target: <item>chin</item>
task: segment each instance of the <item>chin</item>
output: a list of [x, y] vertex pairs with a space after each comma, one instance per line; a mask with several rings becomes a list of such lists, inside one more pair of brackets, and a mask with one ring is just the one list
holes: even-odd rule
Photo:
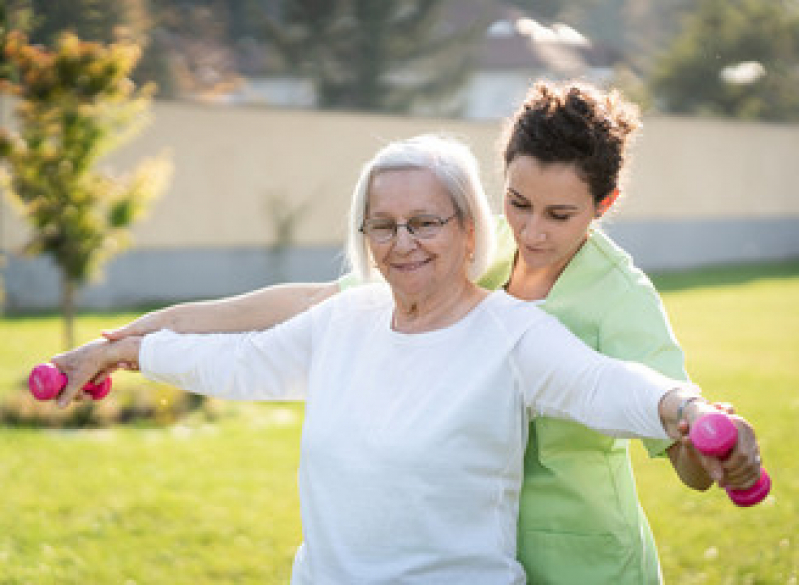
[[521, 254], [521, 257], [526, 267], [533, 269], [540, 269], [545, 268], [553, 264], [555, 260], [552, 255], [548, 252], [535, 253], [528, 251]]

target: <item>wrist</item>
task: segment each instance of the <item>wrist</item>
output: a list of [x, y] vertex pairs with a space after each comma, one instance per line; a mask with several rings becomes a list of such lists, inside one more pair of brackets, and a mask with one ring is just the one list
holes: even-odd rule
[[694, 422], [703, 415], [708, 413], [717, 411], [705, 398], [700, 396], [698, 399], [692, 401], [685, 407], [682, 420], [684, 420], [688, 423], [689, 427], [693, 426]]
[[659, 414], [664, 428], [670, 437], [678, 441], [681, 437], [680, 424], [684, 420], [690, 424], [698, 415], [700, 405], [706, 404], [706, 400], [702, 396], [699, 388], [690, 384], [686, 384], [673, 388], [664, 395], [659, 405]]
[[142, 336], [134, 335], [123, 338], [117, 341], [110, 342], [108, 354], [110, 365], [116, 365], [122, 363], [130, 364], [138, 367], [139, 354]]
[[676, 420], [678, 424], [684, 421], [690, 423], [697, 418], [697, 410], [701, 404], [707, 404], [707, 402], [700, 394], [694, 394], [685, 396], [677, 407]]

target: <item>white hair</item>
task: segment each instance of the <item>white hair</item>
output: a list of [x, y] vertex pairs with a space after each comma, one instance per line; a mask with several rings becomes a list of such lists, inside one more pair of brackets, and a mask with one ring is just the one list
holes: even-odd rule
[[376, 175], [384, 171], [408, 169], [427, 169], [441, 182], [449, 194], [460, 219], [474, 222], [475, 245], [467, 276], [473, 281], [478, 279], [488, 267], [494, 248], [494, 223], [491, 210], [479, 176], [479, 167], [474, 156], [466, 145], [456, 140], [438, 135], [426, 134], [407, 139], [391, 142], [380, 150], [363, 168], [354, 189], [350, 209], [347, 254], [350, 267], [356, 277], [365, 282], [380, 279], [379, 274], [373, 265], [365, 236], [360, 230], [365, 218], [371, 182]]

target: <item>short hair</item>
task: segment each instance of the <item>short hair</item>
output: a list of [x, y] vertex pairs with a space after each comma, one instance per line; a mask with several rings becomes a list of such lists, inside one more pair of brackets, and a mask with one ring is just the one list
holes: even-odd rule
[[489, 204], [480, 179], [478, 163], [468, 147], [460, 141], [440, 135], [424, 134], [407, 139], [391, 142], [379, 150], [373, 158], [364, 165], [353, 192], [350, 211], [347, 254], [351, 270], [362, 281], [380, 280], [380, 276], [374, 267], [365, 236], [360, 230], [364, 222], [372, 179], [381, 172], [408, 169], [426, 169], [435, 176], [450, 195], [461, 224], [467, 219], [474, 223], [475, 239], [474, 258], [469, 267], [468, 275], [473, 281], [478, 279], [488, 267], [494, 246], [494, 224]]
[[636, 105], [625, 100], [618, 90], [604, 91], [586, 82], [572, 81], [559, 84], [540, 81], [533, 86], [519, 109], [509, 120], [504, 139], [504, 161], [506, 169], [517, 156], [531, 156], [543, 164], [554, 163], [571, 163], [588, 186], [594, 202], [599, 203], [618, 187], [629, 139], [640, 126], [640, 114]]

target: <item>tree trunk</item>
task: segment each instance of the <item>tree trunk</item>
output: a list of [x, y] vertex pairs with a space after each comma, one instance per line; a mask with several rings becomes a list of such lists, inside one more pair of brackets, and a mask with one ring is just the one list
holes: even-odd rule
[[62, 273], [61, 307], [63, 323], [63, 339], [65, 351], [75, 347], [74, 324], [74, 315], [75, 309], [74, 305], [76, 285], [67, 275]]

